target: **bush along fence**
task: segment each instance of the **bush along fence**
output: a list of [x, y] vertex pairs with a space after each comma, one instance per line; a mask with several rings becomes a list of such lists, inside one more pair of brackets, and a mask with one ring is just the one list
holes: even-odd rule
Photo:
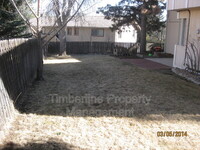
[[15, 106], [17, 100], [21, 94], [26, 88], [29, 83], [33, 81], [33, 80], [36, 76], [38, 65], [39, 60], [38, 59], [38, 49], [39, 47], [37, 39], [15, 39], [11, 40], [6, 40], [0, 41], [0, 139], [4, 133], [4, 129], [9, 123], [15, 115], [15, 111], [14, 104]]
[[[66, 44], [66, 48], [67, 54], [111, 54], [124, 55], [128, 54], [127, 55], [129, 54], [128, 50], [129, 52], [130, 47], [133, 47], [134, 43], [122, 43], [104, 42], [67, 42]], [[59, 42], [50, 42], [48, 48], [48, 53], [53, 54], [57, 54], [59, 50]]]

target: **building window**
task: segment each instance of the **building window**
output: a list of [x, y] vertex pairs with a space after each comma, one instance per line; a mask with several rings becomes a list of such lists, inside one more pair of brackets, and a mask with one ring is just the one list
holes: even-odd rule
[[67, 28], [67, 35], [72, 35], [72, 28]]
[[179, 45], [184, 46], [186, 44], [186, 40], [187, 28], [187, 20], [188, 19], [184, 18], [180, 20], [179, 31]]
[[77, 36], [79, 35], [79, 28], [74, 28], [74, 35]]
[[104, 37], [104, 29], [92, 29], [91, 32], [92, 37], [93, 36], [100, 37]]
[[122, 32], [118, 32], [118, 37], [119, 39], [122, 38]]

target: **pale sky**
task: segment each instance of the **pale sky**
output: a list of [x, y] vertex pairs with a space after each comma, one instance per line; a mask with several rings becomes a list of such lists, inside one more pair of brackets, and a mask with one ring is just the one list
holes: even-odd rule
[[114, 5], [118, 3], [120, 0], [98, 0], [100, 1], [99, 6], [101, 7], [102, 6], [106, 6], [108, 4]]
[[[81, 9], [84, 10], [85, 10], [86, 15], [99, 15], [95, 13], [97, 12], [95, 11], [97, 11], [99, 7], [104, 7], [108, 4], [114, 5], [118, 4], [118, 2], [122, 1], [120, 0], [91, 0], [91, 3], [90, 4], [91, 6], [86, 5]], [[44, 10], [46, 9], [47, 5], [51, 0], [42, 0], [41, 2], [41, 6], [42, 5]], [[165, 17], [166, 16], [166, 12], [164, 12]], [[92, 5], [92, 8], [91, 8], [90, 7], [91, 7]], [[98, 14], [101, 15], [103, 14]], [[37, 6], [36, 4], [35, 6]], [[88, 8], [89, 8], [90, 8], [89, 10]]]
[[121, 0], [96, 0], [94, 6], [88, 11], [88, 15], [97, 15], [96, 12], [97, 11], [99, 7], [104, 7], [108, 4], [115, 5]]
[[[91, 4], [92, 8], [88, 9], [90, 7], [87, 5], [85, 5], [83, 9], [82, 7], [83, 10], [87, 10], [87, 13], [85, 14], [92, 15], [96, 15], [96, 12], [99, 7], [103, 7], [107, 5], [108, 4], [114, 5], [118, 3], [120, 0], [91, 0], [90, 6]], [[42, 10], [45, 10], [48, 4], [51, 0], [42, 0], [41, 2]], [[33, 6], [35, 9], [37, 6], [37, 0], [36, 1], [36, 2]]]

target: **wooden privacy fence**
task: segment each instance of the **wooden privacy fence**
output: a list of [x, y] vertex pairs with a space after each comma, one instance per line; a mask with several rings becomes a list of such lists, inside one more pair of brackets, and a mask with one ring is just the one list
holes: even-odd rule
[[39, 59], [38, 58], [38, 52], [39, 46], [37, 40], [38, 39], [15, 39], [11, 40], [6, 40], [0, 41], [0, 136], [1, 138], [1, 133], [3, 129], [9, 121], [14, 115], [14, 103], [15, 105], [17, 99], [20, 95], [25, 89], [30, 82], [32, 82], [36, 75], [38, 66]]
[[90, 53], [105, 54], [112, 53], [113, 45], [113, 43], [105, 42], [67, 42], [66, 45], [67, 53], [70, 54], [86, 54]]
[[[134, 45], [134, 43], [123, 43], [105, 42], [67, 42], [66, 44], [66, 48], [67, 54], [87, 54], [91, 53], [100, 54], [113, 54], [114, 49], [118, 48], [122, 48], [122, 47], [127, 49]], [[50, 44], [49, 42], [48, 52], [51, 53], [58, 53], [59, 51], [59, 42], [51, 42]]]

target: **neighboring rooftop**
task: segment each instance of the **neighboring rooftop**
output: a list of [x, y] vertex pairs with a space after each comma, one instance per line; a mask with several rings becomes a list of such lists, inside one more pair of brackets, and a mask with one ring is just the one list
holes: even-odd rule
[[[105, 19], [104, 16], [84, 16], [86, 17], [71, 20], [67, 25], [68, 26], [75, 27], [73, 26], [82, 27], [95, 27], [104, 28], [108, 28], [112, 26], [113, 22], [110, 20]], [[53, 26], [56, 19], [55, 17], [42, 17], [41, 20], [41, 26], [44, 27]], [[35, 26], [37, 25], [36, 19], [35, 18], [30, 20], [30, 23]]]

